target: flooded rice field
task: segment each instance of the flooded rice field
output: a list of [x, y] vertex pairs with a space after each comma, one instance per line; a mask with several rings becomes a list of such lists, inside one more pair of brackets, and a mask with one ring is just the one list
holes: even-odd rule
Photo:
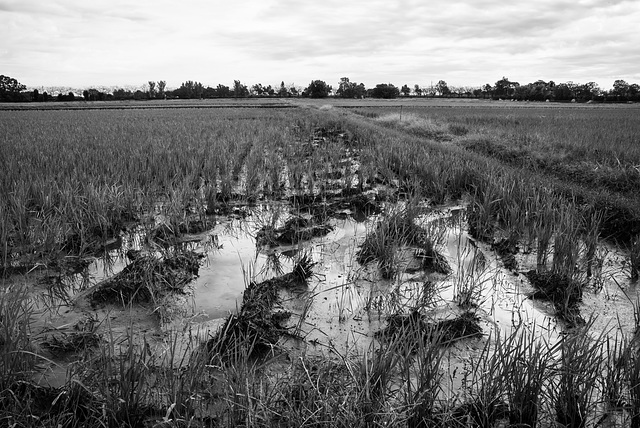
[[[344, 426], [470, 427], [525, 426], [640, 426], [639, 369], [640, 296], [637, 287], [639, 245], [635, 221], [628, 208], [556, 183], [463, 151], [468, 133], [410, 115], [411, 124], [372, 112], [345, 112], [307, 107], [279, 112], [198, 112], [199, 134], [180, 122], [181, 130], [148, 128], [147, 142], [126, 141], [118, 164], [126, 184], [97, 185], [115, 172], [108, 167], [87, 187], [67, 185], [48, 194], [44, 182], [8, 192], [9, 209], [1, 206], [2, 259], [0, 408], [20, 410], [50, 424], [154, 426], [327, 426], [344, 419]], [[101, 115], [146, 115], [174, 121], [165, 111], [147, 112], [92, 112]], [[99, 156], [86, 172], [106, 167]], [[55, 183], [65, 175], [56, 169], [47, 183]], [[485, 136], [476, 134], [473, 147], [482, 146]], [[149, 144], [146, 150], [134, 151], [135, 144]]]
[[[372, 202], [368, 213], [349, 209], [349, 202], [341, 202], [341, 209], [325, 216], [322, 231], [317, 237], [305, 233], [312, 214], [300, 212], [309, 208], [285, 202], [236, 207], [233, 213], [210, 221], [210, 229], [182, 236], [179, 245], [163, 248], [148, 236], [157, 236], [164, 225], [162, 216], [155, 216], [151, 230], [139, 227], [121, 237], [120, 246], [91, 261], [82, 272], [59, 278], [60, 295], [41, 300], [33, 333], [38, 337], [51, 338], [70, 333], [88, 321], [97, 326], [95, 331], [119, 335], [132, 328], [151, 345], [163, 348], [165, 333], [176, 330], [185, 332], [184, 341], [188, 342], [190, 334], [200, 338], [215, 337], [228, 318], [238, 314], [243, 303], [243, 295], [249, 285], [276, 279], [292, 271], [301, 259], [307, 259], [311, 270], [308, 279], [294, 286], [278, 289], [278, 305], [269, 311], [287, 313], [279, 339], [273, 344], [290, 355], [300, 354], [343, 359], [366, 354], [393, 317], [419, 312], [433, 323], [468, 318], [469, 325], [452, 327], [452, 340], [457, 342], [449, 357], [449, 371], [459, 371], [497, 335], [507, 335], [516, 330], [527, 329], [539, 340], [552, 346], [571, 325], [558, 318], [551, 302], [536, 297], [526, 273], [536, 268], [537, 259], [535, 249], [519, 250], [508, 260], [509, 268], [494, 246], [469, 235], [465, 202], [432, 208], [422, 202], [411, 208], [409, 200], [376, 202], [377, 193], [371, 190], [366, 196]], [[622, 334], [632, 338], [635, 332], [634, 303], [638, 301], [637, 290], [623, 273], [624, 257], [611, 247], [603, 246], [600, 250], [599, 270], [584, 291], [579, 309], [582, 320], [591, 320], [589, 334], [595, 338], [605, 335], [614, 339]], [[99, 303], [92, 295], [134, 262], [133, 254], [165, 258], [178, 248], [198, 254], [199, 268], [185, 289], [176, 295], [140, 306], [119, 298]], [[412, 210], [411, 222], [432, 240], [433, 255], [428, 254], [408, 237], [391, 245], [392, 270], [375, 257], [365, 262], [359, 255], [368, 240], [387, 219], [408, 214]], [[49, 369], [41, 372], [40, 383], [60, 386], [65, 383], [68, 359], [56, 360], [54, 352]], [[327, 200], [314, 202], [314, 209], [327, 209]], [[273, 230], [291, 233], [284, 243]], [[424, 262], [435, 254], [439, 265]], [[265, 241], [264, 232], [271, 229], [272, 241]], [[51, 276], [41, 281], [54, 281]]]

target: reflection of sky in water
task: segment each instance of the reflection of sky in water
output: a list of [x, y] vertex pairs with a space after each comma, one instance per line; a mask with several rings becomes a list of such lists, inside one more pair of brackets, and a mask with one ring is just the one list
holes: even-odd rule
[[[308, 324], [317, 330], [309, 335], [322, 341], [328, 330], [335, 341], [341, 340], [338, 332], [357, 329], [368, 335], [372, 320], [383, 321], [390, 312], [415, 305], [424, 295], [425, 281], [430, 280], [435, 283], [438, 298], [434, 311], [438, 317], [451, 317], [457, 310], [454, 301], [461, 284], [472, 283], [481, 289], [479, 312], [485, 333], [495, 330], [507, 333], [520, 324], [553, 341], [560, 330], [551, 314], [553, 310], [548, 303], [530, 301], [525, 294], [531, 290], [527, 280], [504, 269], [493, 251], [485, 244], [471, 242], [464, 229], [464, 211], [459, 207], [422, 213], [417, 221], [436, 232], [438, 228], [444, 231], [437, 247], [454, 271], [449, 275], [414, 273], [402, 273], [395, 280], [381, 280], [375, 261], [364, 267], [355, 262], [355, 255], [368, 230], [374, 228], [379, 216], [373, 216], [363, 222], [345, 214], [345, 218], [331, 220], [336, 229], [325, 236], [295, 245], [256, 252], [254, 235], [261, 225], [272, 224], [281, 225], [288, 216], [286, 206], [268, 207], [264, 206], [255, 209], [248, 218], [225, 221], [208, 234], [203, 234], [204, 242], [214, 237], [219, 249], [205, 249], [202, 243], [192, 245], [197, 251], [206, 252], [207, 256], [195, 281], [194, 312], [204, 314], [199, 320], [211, 320], [225, 317], [240, 305], [247, 280], [261, 281], [290, 272], [301, 251], [310, 254], [316, 266], [307, 292], [293, 297], [284, 305], [295, 312], [306, 305], [307, 300], [313, 298], [313, 304], [308, 312]], [[633, 326], [633, 311], [629, 300], [637, 299], [638, 291], [625, 286], [629, 298], [624, 297], [620, 286], [607, 286], [601, 294], [585, 293], [583, 315], [586, 319], [592, 311], [602, 308], [596, 328], [601, 331], [610, 329], [615, 333], [617, 323], [624, 324], [625, 331], [631, 331]], [[82, 278], [78, 276], [74, 284], [77, 291], [99, 282], [121, 271], [128, 262], [124, 256], [128, 249], [139, 249], [142, 245], [142, 235], [139, 231], [123, 238], [122, 249], [110, 252], [111, 260], [97, 259]], [[535, 267], [535, 253], [522, 257], [521, 268]], [[624, 286], [626, 279], [617, 274], [617, 281]], [[611, 249], [610, 258], [617, 257]]]
[[355, 228], [365, 228], [350, 220], [335, 220], [336, 229], [323, 238], [316, 238], [309, 242], [287, 247], [278, 247], [276, 251], [256, 252], [255, 240], [250, 233], [226, 233], [223, 228], [214, 230], [218, 237], [218, 243], [222, 248], [211, 253], [208, 262], [200, 268], [199, 277], [196, 283], [196, 312], [206, 312], [205, 320], [223, 317], [236, 310], [241, 303], [243, 291], [248, 277], [258, 282], [290, 272], [300, 249], [309, 253], [318, 265], [314, 270], [325, 278], [333, 270], [343, 270], [351, 265], [352, 261], [333, 259], [338, 242], [346, 235], [354, 233]]
[[260, 281], [267, 275], [259, 275], [264, 269], [267, 258], [264, 254], [256, 253], [255, 240], [248, 235], [240, 236], [233, 236], [218, 234], [218, 244], [223, 247], [209, 255], [208, 261], [200, 268], [199, 277], [196, 282], [195, 293], [196, 312], [204, 312], [207, 319], [221, 318], [236, 310], [236, 300], [240, 306], [242, 293], [245, 288], [245, 283], [257, 274], [254, 279]]

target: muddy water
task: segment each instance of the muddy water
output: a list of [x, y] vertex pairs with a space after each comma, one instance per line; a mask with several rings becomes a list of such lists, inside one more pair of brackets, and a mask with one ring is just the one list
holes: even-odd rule
[[[555, 320], [552, 307], [547, 303], [533, 301], [526, 297], [532, 289], [524, 275], [507, 271], [489, 245], [476, 242], [466, 234], [463, 206], [455, 206], [428, 213], [418, 219], [426, 225], [435, 221], [441, 233], [437, 249], [446, 259], [452, 271], [449, 275], [409, 270], [411, 254], [399, 255], [400, 272], [392, 279], [383, 279], [375, 262], [362, 267], [356, 260], [356, 254], [368, 231], [375, 227], [378, 217], [373, 215], [358, 223], [351, 217], [330, 220], [334, 230], [325, 236], [291, 246], [256, 249], [255, 236], [261, 225], [284, 222], [288, 206], [260, 207], [248, 217], [220, 221], [212, 230], [190, 237], [192, 248], [207, 255], [193, 286], [193, 295], [183, 301], [184, 311], [181, 318], [170, 324], [160, 325], [150, 308], [91, 307], [83, 297], [87, 289], [122, 270], [127, 261], [123, 254], [129, 249], [139, 249], [144, 245], [139, 235], [126, 240], [119, 252], [113, 252], [110, 261], [96, 260], [83, 275], [76, 278], [74, 287], [81, 290], [70, 305], [62, 305], [54, 311], [42, 309], [36, 332], [45, 336], [51, 332], [70, 331], [79, 320], [90, 317], [101, 323], [103, 332], [110, 329], [115, 336], [132, 331], [153, 341], [159, 352], [163, 352], [164, 334], [173, 329], [183, 330], [188, 325], [202, 339], [213, 333], [228, 314], [236, 311], [248, 281], [262, 281], [291, 271], [297, 256], [308, 253], [317, 264], [307, 289], [282, 292], [283, 308], [292, 312], [288, 327], [305, 341], [286, 340], [282, 345], [289, 350], [329, 356], [351, 356], [364, 354], [375, 341], [374, 333], [384, 327], [388, 314], [406, 312], [424, 302], [426, 283], [432, 284], [434, 292], [429, 296], [428, 313], [435, 319], [451, 318], [462, 311], [456, 302], [467, 287], [474, 290], [475, 312], [480, 318], [484, 338], [470, 340], [454, 346], [449, 364], [454, 368], [465, 364], [464, 360], [498, 333], [507, 334], [515, 328], [524, 326], [549, 343], [554, 343], [565, 326]], [[622, 255], [613, 248], [605, 248], [602, 253], [602, 272], [595, 287], [588, 287], [581, 310], [583, 317], [597, 316], [592, 334], [595, 338], [603, 332], [614, 339], [622, 331], [629, 337], [635, 329], [632, 305], [640, 296], [636, 287], [629, 283]], [[43, 381], [56, 386], [64, 383], [67, 361], [52, 366]], [[517, 254], [520, 273], [535, 267], [536, 254]]]
[[[400, 272], [393, 280], [382, 280], [375, 262], [361, 267], [355, 260], [355, 255], [368, 230], [374, 227], [378, 217], [369, 218], [366, 223], [356, 223], [352, 220], [336, 222], [336, 231], [311, 246], [314, 259], [319, 265], [318, 274], [309, 284], [309, 290], [303, 293], [290, 293], [286, 306], [296, 314], [291, 324], [313, 347], [306, 352], [330, 353], [344, 356], [364, 353], [374, 340], [374, 333], [384, 327], [386, 317], [392, 313], [408, 313], [410, 309], [421, 305], [425, 281], [433, 283], [436, 290], [430, 300], [430, 315], [437, 319], [451, 318], [461, 311], [454, 303], [462, 283], [473, 286], [478, 306], [475, 310], [480, 317], [484, 332], [509, 331], [519, 325], [524, 324], [553, 340], [558, 333], [554, 319], [524, 296], [521, 279], [504, 270], [490, 249], [474, 243], [456, 218], [460, 209], [455, 208], [441, 212], [436, 218], [424, 218], [425, 221], [443, 221], [443, 240], [438, 248], [446, 258], [453, 271], [450, 275]], [[404, 264], [401, 257], [398, 264]]]

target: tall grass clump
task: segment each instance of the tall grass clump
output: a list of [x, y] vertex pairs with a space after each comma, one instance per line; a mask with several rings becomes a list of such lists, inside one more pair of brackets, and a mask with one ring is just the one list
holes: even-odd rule
[[498, 339], [496, 346], [496, 353], [501, 361], [503, 372], [505, 397], [509, 407], [509, 422], [513, 425], [535, 428], [540, 421], [550, 375], [549, 371], [552, 366], [553, 349], [538, 336], [536, 330], [528, 331], [522, 325], [503, 339]]
[[373, 346], [354, 364], [353, 373], [357, 389], [359, 406], [366, 426], [373, 426], [392, 423], [397, 418], [392, 409], [390, 400], [393, 396], [393, 389], [399, 363], [403, 357], [401, 347], [406, 347], [405, 344], [398, 343], [396, 339], [378, 346]]
[[598, 406], [598, 387], [603, 365], [602, 354], [603, 335], [593, 338], [588, 332], [592, 328], [594, 319], [590, 319], [585, 326], [571, 330], [564, 335], [558, 345], [558, 357], [550, 389], [550, 398], [555, 414], [555, 420], [563, 426], [571, 428], [583, 428], [592, 424], [596, 419], [595, 411]]
[[487, 183], [477, 187], [474, 193], [470, 208], [467, 213], [467, 220], [469, 227], [469, 232], [471, 236], [481, 241], [488, 242], [492, 242], [495, 232], [496, 210], [499, 199], [498, 188], [491, 184], [491, 178]]
[[435, 328], [426, 336], [431, 339], [427, 341], [422, 340], [420, 330], [422, 326], [416, 324], [413, 329], [416, 347], [412, 347], [411, 336], [406, 336], [409, 340], [402, 339], [405, 344], [399, 366], [402, 374], [403, 384], [402, 390], [403, 398], [403, 403], [407, 408], [407, 417], [406, 422], [408, 427], [427, 427], [441, 424], [447, 420], [448, 404], [443, 399], [443, 381], [444, 374], [442, 368], [445, 353], [445, 349], [442, 345], [442, 332]]
[[28, 380], [33, 373], [38, 359], [35, 348], [31, 340], [31, 325], [34, 314], [34, 306], [26, 287], [5, 288], [0, 293], [0, 390], [3, 396], [11, 391], [17, 381]]
[[358, 263], [366, 264], [374, 260], [378, 262], [383, 278], [392, 279], [396, 274], [400, 259], [399, 250], [406, 247], [415, 248], [415, 255], [422, 259], [422, 268], [438, 272], [448, 274], [451, 270], [445, 258], [437, 252], [436, 247], [441, 240], [444, 229], [433, 224], [423, 227], [417, 224], [420, 208], [415, 202], [408, 202], [407, 204], [398, 208], [389, 208], [381, 215], [380, 219], [366, 237], [357, 254]]

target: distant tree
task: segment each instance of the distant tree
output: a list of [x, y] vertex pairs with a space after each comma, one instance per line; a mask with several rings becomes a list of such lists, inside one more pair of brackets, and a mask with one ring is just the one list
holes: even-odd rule
[[403, 95], [403, 96], [407, 97], [410, 95], [411, 91], [412, 90], [408, 87], [409, 86], [405, 84], [401, 87], [400, 91]]
[[294, 85], [291, 85], [288, 90], [290, 95], [296, 97], [300, 95], [301, 91], [299, 88]]
[[147, 99], [148, 93], [143, 91], [139, 89], [133, 93], [133, 99], [138, 101], [142, 100]]
[[466, 92], [466, 87], [460, 86], [449, 86], [450, 95], [453, 96], [460, 98], [464, 96]]
[[21, 101], [22, 97], [21, 92], [26, 90], [26, 86], [22, 84], [15, 79], [4, 75], [0, 75], [0, 101]]
[[308, 87], [304, 90], [303, 95], [312, 98], [326, 98], [332, 90], [332, 87], [328, 85], [324, 81], [320, 80], [315, 80], [310, 83]]
[[[64, 93], [60, 92], [56, 97], [56, 100], [60, 102], [64, 102], [73, 101], [76, 99], [75, 94], [72, 92]], [[106, 99], [106, 94], [104, 94], [104, 95]]]
[[154, 81], [149, 81], [148, 84], [149, 90], [148, 88], [148, 93], [149, 99], [154, 99], [156, 96], [156, 82]]
[[592, 100], [599, 96], [601, 91], [597, 83], [593, 82], [589, 82], [584, 84], [579, 84], [576, 89], [575, 98], [585, 101]]
[[274, 96], [275, 94], [275, 90], [271, 87], [273, 86], [269, 85], [268, 86], [264, 88], [265, 94], [269, 96]]
[[262, 96], [265, 92], [263, 85], [260, 83], [259, 83], [252, 85], [250, 91], [251, 95], [253, 95]]
[[336, 91], [336, 96], [343, 98], [354, 98], [355, 94], [354, 95], [353, 89], [356, 85], [354, 81], [353, 84], [348, 77], [342, 77], [338, 83], [338, 87]]
[[278, 96], [281, 97], [287, 97], [289, 96], [289, 92], [285, 85], [284, 81], [282, 81], [280, 87], [278, 91]]
[[366, 93], [366, 89], [362, 83], [351, 82], [348, 77], [344, 77], [340, 79], [338, 88], [336, 91], [336, 96], [343, 98], [362, 98]]
[[113, 95], [114, 99], [119, 100], [123, 100], [134, 99], [133, 94], [131, 91], [120, 88], [113, 91]]
[[517, 82], [513, 82], [509, 81], [507, 77], [503, 77], [503, 78], [495, 83], [494, 90], [494, 97], [503, 98], [512, 98], [516, 92], [516, 88], [521, 85]]
[[390, 99], [398, 97], [400, 93], [399, 89], [390, 83], [388, 84], [377, 84], [376, 87], [370, 90], [370, 96], [374, 98], [379, 98]]
[[44, 93], [43, 91], [42, 98], [43, 102], [47, 102], [49, 99], [49, 94], [45, 91]]
[[521, 91], [522, 95], [516, 98], [523, 99], [533, 101], [542, 101], [551, 97], [552, 91], [552, 85], [550, 85], [546, 82], [542, 80], [537, 80], [536, 82], [523, 85], [516, 89], [516, 93]]
[[629, 84], [624, 80], [615, 80], [613, 84], [613, 89], [611, 92], [612, 95], [614, 95], [619, 98], [626, 98], [628, 94], [629, 90]]
[[161, 80], [157, 82], [158, 92], [158, 97], [162, 99], [166, 98], [165, 90], [166, 88], [166, 81]]
[[414, 87], [414, 92], [418, 97], [422, 96], [423, 92], [424, 91], [420, 88], [418, 84], [415, 84]]
[[444, 80], [440, 80], [437, 84], [436, 86], [436, 90], [439, 96], [450, 96], [451, 92], [447, 84]]
[[640, 85], [634, 83], [629, 85], [628, 92], [629, 100], [640, 101]]
[[493, 88], [491, 84], [487, 83], [482, 88], [483, 93], [483, 97], [487, 96], [490, 98], [494, 97], [493, 96]]
[[[98, 90], [94, 88], [89, 88], [91, 89], [85, 90], [83, 92], [83, 96], [85, 100], [86, 101], [103, 101], [107, 99], [107, 94]], [[60, 100], [60, 97], [57, 98]]]
[[574, 94], [570, 87], [566, 83], [562, 83], [555, 86], [553, 90], [553, 98], [557, 101], [568, 101], [574, 98]]
[[246, 85], [244, 85], [238, 80], [234, 80], [234, 84], [233, 95], [236, 98], [242, 97], [246, 97], [249, 95], [249, 91]]
[[227, 86], [220, 84], [218, 84], [218, 85], [215, 92], [217, 97], [225, 98], [227, 97], [231, 97], [232, 93], [231, 89]]
[[34, 89], [32, 95], [32, 101], [36, 102], [40, 101], [40, 95], [38, 89]]
[[470, 97], [468, 98], [475, 96], [475, 92], [481, 89], [476, 87], [470, 86], [465, 86], [463, 87], [462, 87], [464, 91], [463, 95], [466, 97]]
[[187, 99], [202, 98], [204, 91], [204, 86], [199, 82], [190, 81], [190, 80], [181, 84], [181, 86], [171, 92], [171, 96], [183, 99]]

